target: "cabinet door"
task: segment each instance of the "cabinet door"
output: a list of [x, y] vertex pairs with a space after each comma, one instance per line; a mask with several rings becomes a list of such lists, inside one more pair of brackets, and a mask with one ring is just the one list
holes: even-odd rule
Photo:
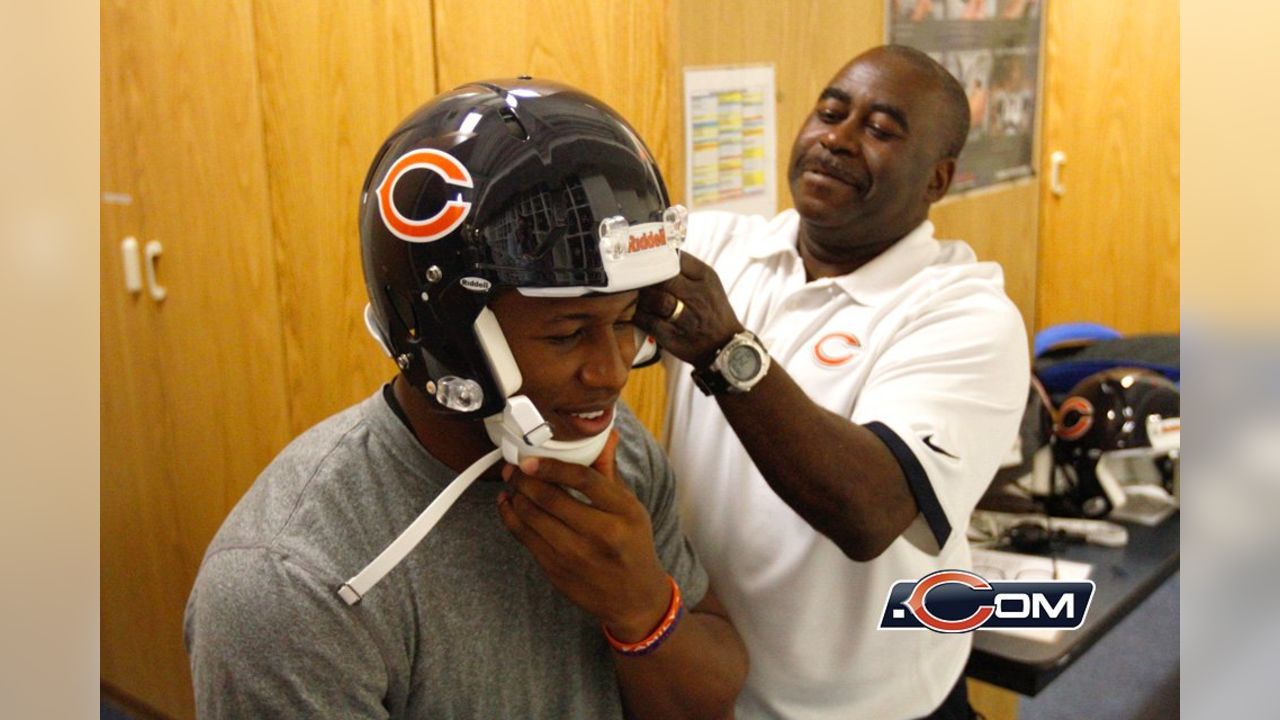
[[[1109, 0], [1075, 0], [1048, 3], [1045, 114], [1041, 164], [1041, 245], [1037, 325], [1041, 328], [1058, 322], [1086, 320], [1107, 323], [1127, 332], [1177, 332], [1179, 323], [1179, 4], [1156, 0], [1117, 2]], [[1053, 188], [1056, 162], [1059, 188]]]
[[[102, 276], [101, 669], [104, 683], [175, 719], [193, 716], [188, 666], [182, 642], [182, 612], [203, 552], [228, 510], [289, 437], [279, 306], [271, 230], [250, 0], [217, 3], [105, 1], [102, 6]], [[168, 293], [164, 301], [126, 293], [121, 275], [120, 239], [133, 234], [142, 246], [153, 240], [162, 243], [155, 274]]]

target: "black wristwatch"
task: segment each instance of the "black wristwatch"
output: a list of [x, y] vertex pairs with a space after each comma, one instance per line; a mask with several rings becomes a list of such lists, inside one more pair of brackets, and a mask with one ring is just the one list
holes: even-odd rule
[[757, 337], [748, 330], [737, 334], [723, 347], [719, 350], [711, 364], [705, 368], [693, 370], [692, 377], [695, 383], [705, 395], [719, 395], [725, 393], [745, 393], [755, 386], [766, 374], [770, 366], [770, 356]]

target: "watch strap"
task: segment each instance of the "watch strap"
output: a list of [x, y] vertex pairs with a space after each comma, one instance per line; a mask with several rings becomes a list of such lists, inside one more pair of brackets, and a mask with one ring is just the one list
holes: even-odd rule
[[691, 374], [695, 384], [704, 395], [713, 396], [727, 393], [731, 385], [713, 365], [707, 367], [693, 370]]

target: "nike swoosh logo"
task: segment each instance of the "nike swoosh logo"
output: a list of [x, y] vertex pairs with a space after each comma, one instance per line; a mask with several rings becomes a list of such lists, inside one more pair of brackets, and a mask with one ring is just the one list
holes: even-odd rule
[[924, 436], [923, 440], [924, 444], [932, 450], [948, 457], [959, 460], [960, 458], [941, 448], [932, 442], [933, 435]]

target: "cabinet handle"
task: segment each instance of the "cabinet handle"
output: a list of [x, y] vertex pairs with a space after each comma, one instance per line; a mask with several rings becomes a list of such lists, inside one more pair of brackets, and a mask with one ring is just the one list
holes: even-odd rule
[[1050, 190], [1053, 195], [1059, 197], [1064, 196], [1066, 189], [1061, 177], [1062, 169], [1067, 161], [1066, 154], [1062, 151], [1054, 151], [1051, 155]]
[[141, 293], [142, 281], [139, 254], [139, 247], [137, 239], [132, 236], [127, 236], [121, 243], [124, 279], [126, 290], [131, 294]]
[[157, 240], [151, 240], [144, 246], [146, 278], [149, 292], [152, 298], [157, 302], [164, 300], [167, 295], [166, 288], [158, 284], [156, 279], [155, 260], [162, 252], [162, 244]]

